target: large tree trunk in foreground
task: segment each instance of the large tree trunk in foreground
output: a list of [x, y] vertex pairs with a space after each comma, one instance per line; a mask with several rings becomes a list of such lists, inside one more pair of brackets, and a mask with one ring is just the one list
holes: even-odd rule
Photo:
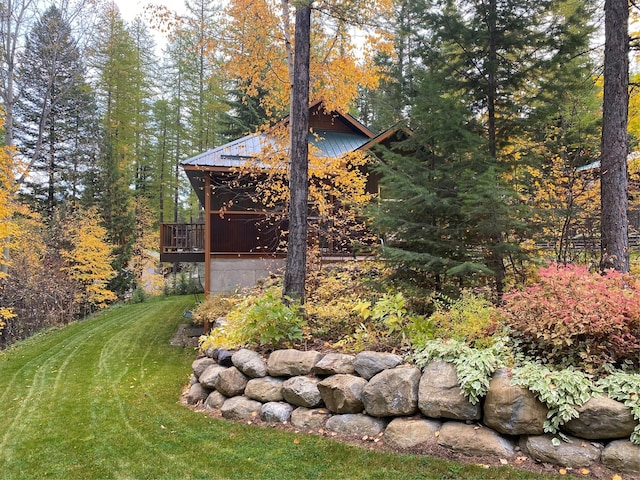
[[291, 135], [289, 188], [290, 192], [289, 219], [289, 232], [283, 296], [287, 299], [304, 302], [306, 267], [308, 188], [308, 143], [309, 121], [309, 87], [311, 0], [298, 5], [296, 10], [295, 33], [294, 71], [291, 98], [290, 123]]
[[626, 273], [629, 269], [628, 224], [627, 216], [628, 202], [627, 169], [628, 75], [629, 66], [628, 59], [629, 46], [628, 29], [628, 0], [605, 0], [605, 43], [603, 121], [602, 136], [601, 175], [601, 270], [612, 268]]

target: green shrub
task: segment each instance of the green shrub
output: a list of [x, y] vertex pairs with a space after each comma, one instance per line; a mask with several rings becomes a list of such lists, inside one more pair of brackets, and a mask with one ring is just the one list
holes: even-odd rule
[[638, 368], [640, 360], [640, 290], [632, 278], [616, 272], [610, 272], [605, 275], [590, 273], [586, 267], [552, 265], [540, 270], [538, 282], [520, 291], [515, 291], [505, 294], [501, 311], [514, 339], [525, 354], [544, 363], [552, 364], [562, 368], [572, 366], [590, 373], [609, 371], [614, 367], [627, 368]]
[[137, 287], [132, 293], [131, 297], [129, 301], [131, 303], [142, 303], [147, 300], [149, 296], [146, 292], [143, 287]]
[[469, 345], [481, 348], [490, 346], [493, 342], [492, 336], [498, 329], [499, 312], [490, 301], [481, 295], [468, 291], [463, 291], [461, 297], [455, 300], [442, 295], [436, 296], [433, 301], [435, 309], [434, 313], [427, 317], [414, 317], [407, 327], [407, 332], [412, 344], [416, 347], [424, 345], [426, 341], [441, 338], [462, 341]]
[[225, 326], [213, 330], [211, 334], [202, 338], [200, 344], [201, 349], [220, 346], [231, 348], [243, 346], [249, 347], [276, 348], [292, 346], [294, 342], [303, 341], [303, 329], [306, 325], [301, 307], [293, 302], [288, 305], [282, 302], [278, 288], [271, 288], [259, 297], [248, 296], [237, 304], [228, 314]]

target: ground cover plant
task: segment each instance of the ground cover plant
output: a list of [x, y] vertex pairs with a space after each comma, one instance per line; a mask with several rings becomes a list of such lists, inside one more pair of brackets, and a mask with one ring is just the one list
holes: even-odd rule
[[193, 296], [150, 299], [141, 303], [114, 307], [88, 320], [39, 334], [0, 353], [0, 477], [13, 480], [38, 478], [127, 479], [336, 479], [514, 479], [531, 480], [541, 478], [540, 474], [500, 467], [487, 468], [417, 455], [401, 455], [369, 450], [317, 436], [233, 423], [212, 418], [182, 406], [178, 400], [196, 353], [193, 348], [170, 346], [169, 340], [183, 321], [182, 313], [193, 306]]

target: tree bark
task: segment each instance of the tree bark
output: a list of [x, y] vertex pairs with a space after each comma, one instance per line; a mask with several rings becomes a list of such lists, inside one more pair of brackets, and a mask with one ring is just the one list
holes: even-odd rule
[[629, 44], [628, 31], [628, 17], [629, 13], [627, 0], [605, 0], [605, 44], [603, 117], [601, 168], [600, 173], [601, 187], [601, 269], [614, 269], [625, 272], [629, 271], [628, 223], [627, 217], [628, 201], [627, 159], [628, 149], [627, 137], [628, 105]]
[[296, 8], [295, 33], [294, 71], [291, 98], [290, 117], [291, 135], [289, 185], [290, 194], [289, 217], [289, 231], [286, 266], [283, 294], [285, 301], [293, 300], [303, 303], [305, 290], [307, 234], [308, 192], [308, 144], [309, 122], [309, 85], [311, 1], [300, 2]]

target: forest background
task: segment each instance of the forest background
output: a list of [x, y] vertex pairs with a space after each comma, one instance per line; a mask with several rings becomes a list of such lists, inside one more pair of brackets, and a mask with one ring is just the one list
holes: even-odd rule
[[[0, 345], [18, 340], [45, 326], [63, 323], [120, 299], [176, 288], [176, 284], [143, 283], [144, 272], [157, 269], [158, 223], [198, 221], [201, 209], [180, 167], [180, 161], [267, 126], [288, 114], [293, 56], [293, 2], [233, 0], [225, 2], [186, 1], [180, 14], [150, 3], [142, 15], [126, 23], [114, 2], [94, 0], [61, 1], [4, 0], [0, 7], [1, 66], [4, 143], [0, 159], [0, 236], [3, 246], [0, 298]], [[330, 0], [314, 3], [312, 26], [311, 99], [325, 99], [327, 106], [350, 113], [376, 132], [397, 125], [414, 132], [406, 146], [420, 155], [388, 155], [379, 168], [388, 195], [405, 202], [381, 202], [367, 212], [372, 230], [387, 241], [386, 256], [434, 288], [472, 278], [489, 278], [498, 292], [506, 283], [526, 280], [528, 262], [546, 248], [546, 256], [562, 262], [598, 263], [596, 245], [599, 235], [599, 189], [593, 164], [599, 159], [602, 110], [602, 4], [580, 0], [544, 1]], [[629, 129], [632, 152], [640, 132], [640, 102], [632, 85]], [[153, 39], [159, 33], [167, 37], [160, 53]], [[639, 168], [632, 154], [630, 168], [632, 184]], [[632, 196], [632, 227], [639, 212]]]

